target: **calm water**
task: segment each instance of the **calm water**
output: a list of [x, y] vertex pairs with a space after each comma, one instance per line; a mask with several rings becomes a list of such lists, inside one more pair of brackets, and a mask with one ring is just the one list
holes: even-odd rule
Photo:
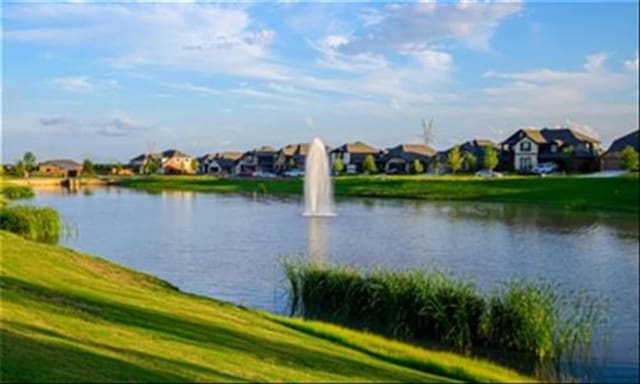
[[39, 190], [34, 204], [54, 207], [77, 233], [62, 240], [63, 245], [94, 254], [165, 279], [182, 289], [247, 306], [282, 313], [286, 311], [286, 284], [278, 262], [280, 257], [294, 254], [363, 266], [411, 267], [433, 265], [475, 280], [481, 290], [490, 290], [499, 284], [517, 277], [550, 279], [564, 283], [564, 290], [580, 289], [608, 299], [612, 331], [606, 367], [600, 367], [594, 379], [600, 381], [638, 381], [638, 355], [639, 223], [636, 217], [607, 217], [583, 214], [564, 214], [527, 206], [467, 203], [430, 203], [407, 201], [350, 199], [336, 202], [337, 217], [316, 219], [301, 217], [302, 203], [300, 198], [279, 199], [267, 197], [171, 192], [149, 194], [116, 188], [107, 188], [73, 194], [60, 190]]

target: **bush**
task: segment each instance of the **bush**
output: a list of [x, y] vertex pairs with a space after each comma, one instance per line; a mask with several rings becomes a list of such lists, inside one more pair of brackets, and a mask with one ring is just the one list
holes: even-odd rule
[[60, 217], [54, 209], [17, 205], [19, 206], [11, 206], [0, 208], [0, 229], [11, 232], [30, 240], [48, 243], [56, 243], [60, 236], [62, 226]]
[[31, 187], [27, 186], [10, 185], [6, 185], [1, 188], [1, 195], [10, 200], [19, 199], [31, 198], [35, 195], [33, 190]]

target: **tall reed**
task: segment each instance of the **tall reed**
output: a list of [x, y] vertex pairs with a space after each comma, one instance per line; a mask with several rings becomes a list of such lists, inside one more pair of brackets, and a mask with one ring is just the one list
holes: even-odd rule
[[56, 243], [60, 236], [62, 228], [62, 222], [57, 212], [51, 208], [44, 208], [20, 205], [8, 206], [0, 208], [0, 229], [15, 233], [27, 239], [47, 243]]
[[561, 295], [559, 285], [541, 282], [514, 281], [489, 294], [480, 294], [472, 281], [454, 278], [433, 268], [416, 270], [390, 270], [376, 269], [365, 271], [346, 266], [317, 264], [297, 259], [283, 261], [285, 272], [290, 284], [290, 314], [339, 323], [401, 338], [431, 341], [461, 349], [488, 347], [532, 353], [541, 359], [551, 359], [558, 362], [563, 358], [569, 359], [587, 354], [592, 343], [594, 327], [605, 324], [604, 308], [595, 300], [584, 294], [572, 296]]

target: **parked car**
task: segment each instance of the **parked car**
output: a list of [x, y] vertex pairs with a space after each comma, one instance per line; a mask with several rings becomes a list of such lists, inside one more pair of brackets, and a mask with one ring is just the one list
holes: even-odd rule
[[491, 170], [487, 169], [483, 169], [478, 171], [475, 173], [475, 176], [480, 177], [502, 177], [503, 175], [504, 174]]
[[296, 169], [291, 169], [293, 170], [288, 170], [283, 173], [283, 176], [288, 177], [304, 177], [305, 174], [304, 171], [303, 171]]
[[547, 162], [545, 163], [541, 163], [532, 168], [531, 172], [535, 174], [544, 175], [549, 174], [558, 170], [558, 165], [552, 162]]
[[252, 177], [259, 178], [274, 178], [278, 176], [274, 174], [274, 173], [258, 171], [252, 173]]

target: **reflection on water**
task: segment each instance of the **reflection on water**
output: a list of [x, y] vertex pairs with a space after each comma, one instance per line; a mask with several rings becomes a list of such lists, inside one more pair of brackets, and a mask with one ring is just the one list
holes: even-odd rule
[[311, 219], [300, 216], [302, 202], [300, 197], [271, 197], [263, 193], [240, 195], [203, 194], [181, 191], [165, 191], [152, 194], [109, 187], [75, 194], [62, 190], [37, 191], [33, 204], [51, 206], [57, 209], [66, 223], [80, 231], [75, 235], [62, 240], [63, 245], [91, 253], [160, 277], [187, 291], [279, 313], [286, 313], [285, 280], [278, 260], [284, 255], [307, 253], [316, 260], [344, 263], [365, 267], [411, 268], [429, 265], [454, 272], [456, 276], [473, 278], [481, 291], [493, 290], [499, 283], [518, 278], [534, 279], [541, 278], [561, 282], [566, 291], [584, 291], [609, 300], [609, 313], [612, 330], [608, 365], [594, 377], [599, 380], [638, 381], [638, 292], [639, 242], [637, 217], [562, 212], [524, 205], [429, 202], [404, 200], [338, 199], [336, 207], [339, 216], [329, 219]]
[[308, 254], [313, 261], [321, 263], [329, 258], [329, 227], [331, 218], [327, 217], [307, 217], [308, 233]]

